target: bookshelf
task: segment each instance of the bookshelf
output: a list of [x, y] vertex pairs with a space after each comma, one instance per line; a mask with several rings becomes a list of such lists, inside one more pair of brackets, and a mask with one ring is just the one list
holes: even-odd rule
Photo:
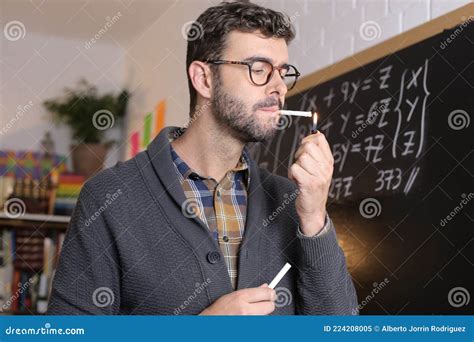
[[45, 314], [52, 281], [63, 239], [70, 220], [69, 216], [38, 214], [26, 213], [18, 217], [12, 217], [0, 211], [0, 256], [1, 260], [0, 267], [0, 315], [40, 315]]
[[0, 229], [4, 229], [4, 226], [14, 228], [26, 228], [49, 229], [53, 229], [66, 230], [70, 220], [70, 216], [57, 215], [35, 214], [29, 214], [27, 213], [17, 218], [12, 218], [5, 214], [6, 213], [0, 212]]
[[17, 218], [13, 218], [2, 212], [0, 214], [0, 228], [6, 226], [14, 228], [20, 228], [24, 227], [28, 228], [32, 228], [36, 227], [42, 229], [43, 225], [46, 227], [43, 229], [55, 229], [66, 230], [68, 225], [71, 218], [70, 216], [62, 215], [56, 215], [34, 214], [24, 214]]
[[24, 151], [0, 150], [0, 315], [34, 315], [46, 313], [52, 282], [65, 234], [83, 184], [85, 180], [85, 176], [68, 171], [66, 157], [38, 151]]

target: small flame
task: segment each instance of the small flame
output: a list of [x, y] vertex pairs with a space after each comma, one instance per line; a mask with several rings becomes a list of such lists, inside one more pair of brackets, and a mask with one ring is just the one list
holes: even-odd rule
[[314, 112], [313, 117], [313, 125], [316, 125], [318, 120], [317, 112]]

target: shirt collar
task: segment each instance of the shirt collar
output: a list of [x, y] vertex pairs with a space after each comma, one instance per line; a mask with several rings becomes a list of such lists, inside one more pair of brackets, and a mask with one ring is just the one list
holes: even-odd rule
[[[174, 149], [171, 144], [172, 140], [173, 141], [185, 132], [186, 128], [179, 128], [178, 130], [169, 133], [168, 138], [170, 145], [170, 149], [172, 160], [183, 179], [191, 178], [192, 179], [196, 179], [196, 177], [203, 178], [207, 178], [201, 176], [187, 165], [179, 156]], [[245, 176], [244, 179], [248, 185], [249, 173], [249, 155], [247, 149], [244, 148], [240, 159], [237, 165], [229, 171], [236, 172], [244, 171]]]

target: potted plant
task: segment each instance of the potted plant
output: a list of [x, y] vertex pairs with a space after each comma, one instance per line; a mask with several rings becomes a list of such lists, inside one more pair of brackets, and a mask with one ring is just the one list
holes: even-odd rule
[[72, 129], [72, 136], [74, 143], [71, 147], [71, 155], [74, 172], [89, 177], [103, 168], [108, 149], [113, 145], [114, 141], [104, 141], [106, 130], [117, 124], [120, 126], [125, 115], [129, 94], [124, 88], [118, 95], [109, 94], [99, 95], [96, 87], [90, 84], [84, 79], [79, 81], [77, 88], [73, 89], [65, 88], [65, 92], [64, 97], [48, 100], [43, 103], [46, 109], [52, 114], [54, 122], [67, 124]]

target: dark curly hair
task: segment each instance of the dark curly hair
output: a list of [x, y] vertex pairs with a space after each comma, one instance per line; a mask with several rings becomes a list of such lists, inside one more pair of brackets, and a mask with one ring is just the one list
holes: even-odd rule
[[[247, 2], [223, 2], [218, 5], [208, 8], [187, 28], [187, 41], [186, 72], [188, 79], [188, 84], [190, 95], [190, 116], [196, 107], [197, 93], [193, 86], [187, 71], [191, 63], [196, 60], [203, 61], [210, 59], [219, 59], [225, 47], [226, 40], [229, 33], [234, 30], [251, 33], [258, 30], [266, 37], [272, 37], [283, 38], [288, 45], [294, 37], [295, 33], [289, 17], [285, 14]], [[214, 73], [218, 71], [211, 66]]]

